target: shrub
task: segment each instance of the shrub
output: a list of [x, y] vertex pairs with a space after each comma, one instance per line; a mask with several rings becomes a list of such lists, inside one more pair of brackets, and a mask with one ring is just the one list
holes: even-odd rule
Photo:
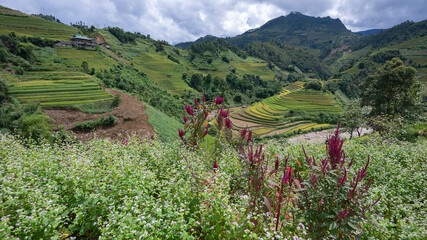
[[49, 117], [43, 114], [39, 113], [35, 113], [33, 114], [26, 114], [21, 117], [18, 122], [18, 128], [17, 130], [19, 134], [26, 138], [30, 138], [38, 142], [44, 139], [50, 139], [52, 130], [52, 123]]
[[110, 114], [107, 118], [101, 117], [98, 120], [94, 121], [78, 122], [73, 124], [75, 130], [88, 131], [100, 126], [114, 126], [117, 122], [117, 118], [112, 114]]
[[347, 165], [346, 156], [342, 149], [343, 143], [339, 136], [339, 123], [334, 135], [329, 138], [327, 145], [327, 156], [317, 162], [314, 157], [309, 157], [303, 148], [308, 167], [307, 171], [306, 180], [302, 180], [302, 187], [301, 196], [298, 203], [300, 210], [298, 216], [308, 228], [310, 234], [313, 239], [322, 239], [331, 235], [346, 239], [353, 238], [357, 231], [361, 230], [360, 222], [366, 217], [365, 212], [379, 201], [381, 197], [372, 203], [368, 203], [365, 199], [371, 184], [372, 177], [362, 186], [364, 179], [368, 176], [369, 156], [364, 168], [358, 171], [351, 178], [351, 173], [350, 168], [353, 163], [353, 158]]
[[121, 101], [120, 94], [116, 94], [111, 104], [111, 107], [115, 108], [116, 107], [120, 105]]
[[318, 81], [312, 81], [304, 83], [304, 88], [309, 89], [318, 90], [319, 92], [322, 88], [322, 82], [317, 80]]
[[[179, 136], [184, 144], [193, 148], [198, 148], [198, 145], [209, 132], [209, 124], [207, 118], [211, 112], [216, 111], [216, 134], [220, 144], [227, 144], [237, 149], [241, 148], [243, 146], [248, 145], [252, 138], [252, 132], [244, 129], [238, 134], [233, 133], [231, 121], [229, 117], [229, 111], [225, 111], [221, 105], [225, 99], [217, 96], [212, 103], [207, 103], [204, 95], [202, 99], [202, 104], [198, 104], [196, 96], [194, 100], [195, 110], [188, 104], [186, 104], [183, 119], [185, 123], [184, 130], [178, 129]], [[185, 111], [187, 112], [189, 119], [186, 117]], [[187, 137], [184, 136], [188, 133]]]

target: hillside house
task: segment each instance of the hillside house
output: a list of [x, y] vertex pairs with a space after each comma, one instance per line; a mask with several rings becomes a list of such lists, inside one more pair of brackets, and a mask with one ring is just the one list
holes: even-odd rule
[[105, 47], [108, 49], [112, 48], [111, 47], [110, 44], [109, 44], [105, 42], [97, 44], [97, 43], [94, 38], [89, 38], [82, 36], [78, 35], [74, 35], [71, 39], [70, 37], [71, 42], [65, 41], [55, 41], [55, 46], [60, 47], [72, 47], [88, 49], [95, 49], [97, 45], [100, 45]]
[[55, 46], [62, 47], [72, 47], [72, 46], [71, 42], [63, 41], [55, 41]]
[[96, 47], [96, 43], [94, 39], [93, 38], [89, 38], [82, 36], [78, 35], [74, 35], [71, 39], [70, 37], [71, 43], [71, 45], [74, 47], [81, 47], [86, 48], [93, 49]]

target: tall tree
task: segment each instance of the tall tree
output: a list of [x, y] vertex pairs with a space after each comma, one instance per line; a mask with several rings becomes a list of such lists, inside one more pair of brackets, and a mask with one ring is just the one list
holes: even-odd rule
[[399, 116], [406, 117], [418, 111], [417, 106], [420, 94], [419, 95], [421, 87], [416, 78], [416, 71], [414, 68], [405, 66], [401, 60], [397, 58], [393, 58], [392, 60], [387, 62], [382, 68], [378, 70], [376, 74], [366, 79], [362, 84], [361, 100], [362, 106], [372, 106], [371, 116], [386, 115], [393, 117]]

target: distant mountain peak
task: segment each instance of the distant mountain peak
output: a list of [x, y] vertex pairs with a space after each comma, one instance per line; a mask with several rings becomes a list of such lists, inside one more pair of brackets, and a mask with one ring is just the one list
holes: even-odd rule
[[270, 20], [258, 28], [249, 30], [242, 34], [232, 38], [230, 38], [230, 42], [241, 47], [242, 47], [251, 42], [267, 42], [273, 40], [277, 40], [289, 45], [300, 46], [305, 46], [313, 48], [320, 48], [324, 45], [335, 41], [342, 36], [347, 36], [352, 34], [339, 19], [334, 19], [328, 16], [326, 17], [316, 17], [304, 15], [303, 13], [293, 11], [286, 15], [278, 17]]
[[[238, 46], [242, 47], [252, 42], [267, 42], [273, 40], [277, 40], [288, 45], [299, 46], [305, 46], [313, 48], [320, 48], [326, 44], [330, 44], [343, 36], [347, 36], [352, 34], [339, 19], [335, 19], [328, 16], [326, 17], [316, 17], [304, 15], [302, 12], [292, 11], [290, 13], [270, 20], [261, 26], [260, 27], [248, 30], [242, 34], [231, 38], [226, 38], [227, 41]], [[211, 35], [207, 35], [196, 40], [195, 42], [198, 42], [208, 40], [214, 40], [218, 38]], [[182, 48], [188, 48], [193, 42], [186, 42], [175, 45]]]

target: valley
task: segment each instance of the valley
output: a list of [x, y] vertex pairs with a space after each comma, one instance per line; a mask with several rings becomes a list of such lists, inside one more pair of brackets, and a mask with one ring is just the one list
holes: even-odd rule
[[[403, 22], [392, 27], [353, 32], [338, 18], [310, 16], [294, 11], [267, 21], [258, 27], [233, 36], [221, 37], [207, 35], [196, 40], [174, 44], [151, 37], [149, 32], [131, 32], [118, 26], [89, 26], [79, 19], [69, 25], [60, 22], [61, 15], [29, 14], [0, 5], [0, 239], [318, 239], [424, 239], [427, 234], [425, 187], [427, 183], [427, 20]], [[98, 7], [118, 23], [124, 8], [138, 8], [137, 3], [110, 9], [113, 1]], [[159, 23], [139, 19], [133, 15], [125, 21], [148, 25], [155, 31]], [[175, 37], [176, 23], [167, 18], [161, 20], [171, 25], [161, 30]], [[190, 24], [184, 19], [180, 24]]]

